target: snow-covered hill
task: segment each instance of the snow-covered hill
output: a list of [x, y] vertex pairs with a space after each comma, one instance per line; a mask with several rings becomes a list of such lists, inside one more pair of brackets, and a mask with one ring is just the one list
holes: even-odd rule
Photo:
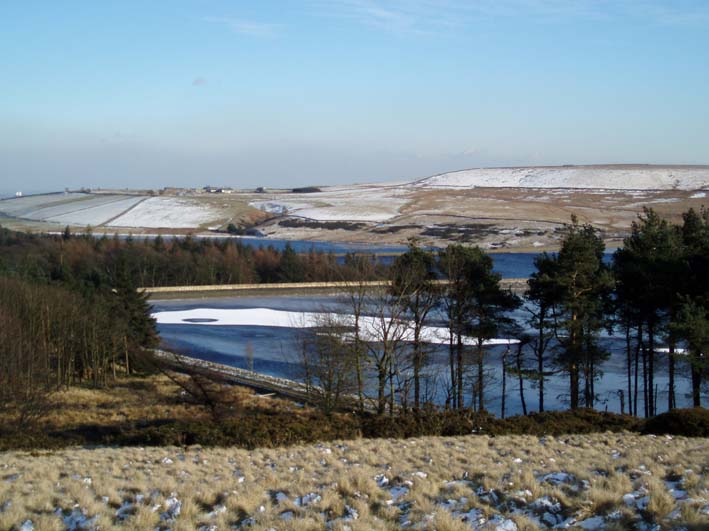
[[428, 177], [414, 183], [417, 186], [432, 188], [451, 188], [460, 189], [476, 187], [568, 188], [596, 189], [653, 190], [673, 189], [692, 190], [709, 187], [709, 166], [662, 166], [640, 165], [600, 165], [595, 166], [526, 167], [512, 168], [481, 168], [458, 171]]

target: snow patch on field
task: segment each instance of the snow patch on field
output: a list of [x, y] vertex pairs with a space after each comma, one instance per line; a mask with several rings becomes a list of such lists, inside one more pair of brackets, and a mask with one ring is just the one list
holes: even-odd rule
[[208, 223], [213, 222], [219, 217], [218, 213], [207, 205], [183, 199], [164, 197], [153, 197], [144, 201], [128, 212], [111, 222], [108, 226], [136, 228], [142, 227], [149, 228], [193, 228]]
[[45, 220], [64, 224], [81, 225], [101, 225], [131, 208], [142, 201], [143, 197], [127, 197], [129, 198], [117, 199], [110, 203], [93, 206], [87, 206], [79, 210], [67, 213], [50, 217]]
[[380, 222], [387, 221], [399, 215], [399, 209], [406, 204], [409, 191], [404, 187], [361, 185], [356, 185], [349, 187], [340, 187], [326, 188], [323, 192], [303, 194], [275, 194], [268, 199], [250, 202], [250, 206], [277, 215], [291, 215], [319, 221], [349, 221]]
[[52, 194], [22, 197], [0, 201], [0, 212], [14, 216], [21, 217], [27, 217], [27, 214], [40, 208], [71, 201], [84, 199], [90, 197], [86, 194], [71, 193], [67, 194]]
[[[354, 315], [310, 312], [298, 312], [259, 308], [236, 309], [196, 308], [190, 310], [157, 312], [152, 315], [159, 324], [190, 324], [214, 326], [262, 326], [296, 328], [311, 328], [333, 324], [340, 325], [354, 329]], [[360, 321], [360, 337], [369, 341], [377, 341], [385, 337], [392, 338], [400, 338], [404, 341], [413, 341], [413, 331], [410, 323], [404, 322], [392, 325], [389, 320], [370, 316], [361, 316]], [[422, 341], [433, 344], [449, 344], [449, 330], [443, 327], [425, 326], [420, 333]], [[499, 339], [492, 339], [484, 343], [488, 345], [502, 345], [518, 343], [518, 340]], [[475, 345], [474, 338], [464, 338], [465, 345]]]
[[353, 205], [353, 207], [336, 206], [306, 209], [300, 210], [295, 213], [299, 216], [319, 221], [363, 221], [380, 222], [387, 221], [398, 214], [392, 208], [362, 207], [358, 208]]
[[16, 199], [0, 202], [0, 211], [19, 218], [68, 224], [85, 225], [100, 225], [140, 202], [143, 198], [139, 196], [117, 195], [110, 194], [97, 195], [69, 193], [67, 194], [52, 194]]
[[[270, 449], [143, 447], [110, 448], [104, 447], [62, 449], [49, 452], [4, 452], [0, 454], [0, 528], [27, 531], [50, 529], [88, 530], [93, 529], [292, 529], [301, 520], [308, 529], [467, 529], [481, 531], [520, 531], [524, 529], [616, 529], [657, 530], [708, 529], [709, 511], [703, 468], [707, 460], [707, 439], [646, 436], [609, 433], [550, 437], [484, 435], [436, 438], [358, 440], [300, 445]], [[665, 508], [657, 511], [648, 506], [653, 498], [665, 499]], [[608, 489], [609, 482], [621, 488]], [[653, 461], [651, 468], [641, 463]]]
[[256, 208], [264, 212], [279, 215], [285, 215], [289, 213], [303, 209], [309, 208], [314, 205], [310, 203], [287, 201], [272, 200], [274, 201], [253, 201], [249, 203], [249, 206]]
[[537, 188], [561, 188], [646, 190], [651, 189], [677, 189], [690, 190], [704, 187], [709, 184], [709, 167], [644, 167], [581, 166], [577, 167], [487, 168], [482, 168], [459, 171], [433, 176], [414, 183], [420, 187], [439, 188], [508, 187]]

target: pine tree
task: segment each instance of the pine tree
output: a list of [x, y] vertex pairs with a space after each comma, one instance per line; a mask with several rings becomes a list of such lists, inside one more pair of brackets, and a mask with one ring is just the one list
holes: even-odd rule
[[424, 325], [428, 318], [430, 313], [438, 303], [438, 290], [433, 282], [435, 278], [435, 258], [432, 252], [421, 248], [414, 241], [410, 241], [407, 251], [397, 257], [392, 266], [392, 291], [405, 306], [406, 316], [411, 320], [413, 327], [413, 335], [411, 361], [414, 383], [414, 408], [418, 410], [421, 405], [421, 371], [426, 361], [426, 354], [421, 336]]
[[599, 363], [608, 357], [608, 353], [598, 346], [599, 331], [606, 326], [605, 317], [606, 306], [612, 287], [612, 277], [608, 268], [603, 262], [604, 242], [591, 225], [580, 225], [576, 218], [572, 216], [572, 223], [567, 225], [560, 251], [555, 257], [556, 263], [552, 268], [555, 287], [559, 294], [557, 339], [560, 347], [555, 360], [560, 369], [569, 375], [570, 408], [574, 410], [578, 408], [581, 393], [580, 378], [584, 376], [584, 401], [586, 407], [592, 407], [595, 399], [594, 385]]

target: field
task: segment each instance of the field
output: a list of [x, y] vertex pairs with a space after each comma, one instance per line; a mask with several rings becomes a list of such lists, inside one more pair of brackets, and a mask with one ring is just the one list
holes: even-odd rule
[[225, 230], [229, 223], [256, 227], [264, 236], [281, 239], [388, 244], [403, 244], [411, 237], [418, 237], [424, 244], [441, 246], [453, 241], [472, 243], [490, 250], [505, 251], [529, 251], [556, 248], [560, 237], [558, 229], [574, 215], [600, 229], [608, 245], [618, 246], [645, 205], [676, 223], [689, 207], [697, 209], [706, 203], [709, 186], [709, 166], [643, 166], [621, 165], [617, 166], [593, 166], [477, 169], [442, 174], [410, 182], [320, 187], [307, 193], [278, 190], [259, 193], [243, 191], [226, 194], [210, 194], [187, 191], [157, 195], [139, 191], [83, 194], [55, 194], [0, 201], [3, 226], [30, 230], [61, 230], [65, 224], [80, 230], [90, 224], [96, 232], [203, 233]]
[[[641, 434], [615, 430], [638, 423], [618, 416], [585, 428], [614, 430], [605, 432], [569, 435], [492, 435], [495, 426], [467, 428], [464, 436], [397, 439], [361, 438], [349, 415], [320, 416], [306, 406], [231, 385], [218, 391], [238, 430], [267, 444], [213, 447], [165, 445], [159, 430], [180, 421], [206, 433], [205, 442], [218, 443], [207, 429], [213, 421], [208, 408], [192, 399], [166, 375], [121, 378], [116, 385], [105, 389], [75, 387], [54, 394], [48, 412], [38, 423], [39, 434], [61, 432], [66, 440], [82, 446], [41, 446], [28, 431], [15, 439], [20, 449], [0, 451], [0, 529], [30, 530], [89, 529], [337, 529], [434, 529], [443, 531], [471, 529], [528, 530], [554, 527], [588, 529], [705, 529], [709, 522], [709, 438]], [[98, 446], [102, 436], [122, 434], [124, 443], [139, 433], [145, 446], [115, 446], [119, 438]], [[525, 423], [512, 418], [504, 429], [515, 430]], [[553, 426], [531, 423], [524, 430], [535, 425], [549, 433]], [[13, 444], [1, 436], [1, 445]], [[597, 423], [603, 414], [594, 414]]]
[[625, 433], [550, 437], [470, 435], [466, 437], [335, 441], [331, 443], [249, 451], [231, 448], [207, 449], [198, 447], [69, 449], [51, 452], [9, 452], [0, 455], [0, 529], [47, 530], [62, 529], [305, 529], [367, 530], [409, 528], [447, 530], [479, 529], [526, 530], [556, 527], [582, 529], [705, 529], [709, 525], [708, 440], [633, 435]]

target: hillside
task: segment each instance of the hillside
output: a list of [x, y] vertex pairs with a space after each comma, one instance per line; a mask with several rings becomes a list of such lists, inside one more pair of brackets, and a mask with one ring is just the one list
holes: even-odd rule
[[447, 530], [473, 529], [506, 531], [556, 528], [579, 529], [706, 529], [709, 524], [709, 489], [706, 466], [709, 461], [709, 440], [608, 433], [541, 438], [528, 436], [425, 438], [402, 440], [354, 440], [277, 449], [205, 449], [198, 447], [68, 449], [49, 453], [8, 452], [0, 455], [0, 529], [42, 530], [71, 529], [131, 529], [214, 530], [218, 529], [379, 530], [405, 528]]
[[670, 190], [674, 189], [689, 190], [699, 189], [709, 186], [709, 166], [664, 166], [642, 165], [593, 165], [588, 166], [536, 167], [498, 168], [478, 168], [440, 174], [420, 180], [416, 184], [420, 186], [435, 188], [504, 187], [519, 188], [561, 188], [627, 190]]
[[452, 241], [477, 244], [489, 250], [508, 251], [526, 251], [555, 248], [558, 241], [558, 229], [574, 215], [602, 230], [608, 245], [617, 245], [627, 233], [631, 224], [646, 205], [670, 220], [678, 221], [682, 212], [705, 205], [709, 183], [709, 166], [606, 165], [602, 166], [581, 166], [472, 169], [432, 176], [414, 182], [312, 187], [308, 192], [274, 191], [230, 191], [226, 193], [206, 193], [200, 190], [122, 191], [52, 194], [0, 200], [0, 224], [22, 230], [59, 231], [68, 225], [79, 231], [91, 226], [95, 233], [224, 234], [230, 223], [242, 228], [250, 228], [267, 237], [281, 239], [388, 244], [405, 244], [410, 237], [418, 237], [424, 244], [443, 246]]

